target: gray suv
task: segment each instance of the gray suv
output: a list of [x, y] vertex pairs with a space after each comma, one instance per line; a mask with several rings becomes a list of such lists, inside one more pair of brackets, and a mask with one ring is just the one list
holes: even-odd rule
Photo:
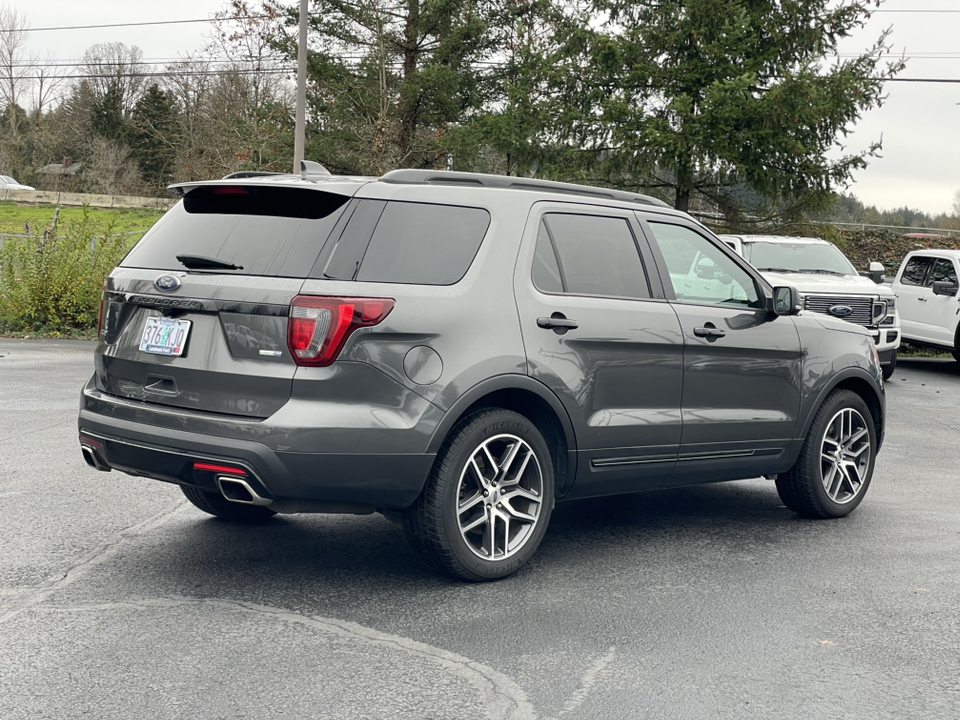
[[[863, 500], [883, 438], [885, 399], [875, 346], [863, 327], [800, 310], [795, 289], [772, 287], [748, 264], [691, 217], [643, 195], [520, 178], [414, 170], [396, 170], [378, 179], [337, 177], [308, 166], [301, 175], [241, 175], [173, 187], [183, 198], [139, 242], [105, 283], [94, 374], [82, 392], [79, 426], [82, 455], [91, 466], [177, 484], [195, 507], [226, 520], [258, 523], [277, 513], [381, 513], [399, 520], [417, 553], [435, 569], [467, 580], [490, 580], [512, 574], [533, 555], [544, 536], [556, 501], [763, 476], [773, 477], [785, 506], [807, 517], [844, 517]], [[696, 256], [710, 257], [711, 282], [688, 287], [678, 280]]]

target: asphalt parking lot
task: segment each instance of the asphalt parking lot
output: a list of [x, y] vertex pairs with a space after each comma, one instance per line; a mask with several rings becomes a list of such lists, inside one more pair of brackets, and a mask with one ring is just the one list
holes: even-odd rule
[[235, 527], [207, 517], [187, 503], [176, 487], [87, 468], [75, 440], [78, 396], [92, 366], [92, 343], [0, 340], [0, 718], [538, 718], [956, 718], [960, 713], [960, 479], [956, 465], [960, 363], [905, 358], [887, 385], [889, 424], [869, 494], [854, 515], [838, 521], [802, 521], [781, 506], [772, 481], [752, 480], [559, 505], [540, 551], [518, 575], [501, 582], [473, 586], [438, 577], [422, 566], [397, 527], [380, 516], [286, 516], [259, 527]]

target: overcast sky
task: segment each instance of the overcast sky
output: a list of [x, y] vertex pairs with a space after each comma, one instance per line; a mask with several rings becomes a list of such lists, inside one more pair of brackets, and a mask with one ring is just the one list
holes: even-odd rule
[[[849, 151], [857, 151], [883, 137], [882, 157], [873, 159], [867, 169], [857, 173], [849, 190], [866, 204], [889, 210], [906, 206], [932, 214], [951, 213], [954, 193], [960, 188], [960, 83], [891, 82], [887, 85], [888, 97], [883, 106], [864, 115], [844, 141]], [[24, 15], [31, 29], [28, 50], [45, 58], [66, 61], [81, 58], [85, 49], [96, 43], [119, 41], [142, 48], [145, 61], [167, 61], [200, 49], [211, 29], [208, 22], [115, 28], [45, 31], [40, 28], [101, 24], [206, 19], [227, 6], [226, 0], [165, 0], [159, 3], [142, 0], [0, 0]], [[894, 55], [906, 54], [907, 66], [899, 78], [960, 80], [960, 0], [887, 0], [862, 31], [842, 45], [842, 54], [862, 52], [888, 27], [893, 28], [889, 40]]]

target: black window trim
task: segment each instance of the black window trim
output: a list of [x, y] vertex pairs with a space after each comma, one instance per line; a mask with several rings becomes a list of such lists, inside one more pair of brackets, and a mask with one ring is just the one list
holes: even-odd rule
[[[585, 297], [602, 299], [621, 300], [630, 302], [647, 301], [666, 301], [659, 275], [650, 269], [655, 267], [653, 257], [640, 228], [633, 210], [599, 205], [585, 205], [547, 200], [535, 202], [531, 208], [530, 224], [533, 228], [531, 262], [528, 275], [531, 285], [537, 292], [547, 296], [564, 297]], [[545, 219], [550, 214], [580, 215], [621, 219], [626, 222], [639, 255], [640, 265], [645, 277], [649, 297], [618, 296], [566, 292], [566, 282], [553, 233]], [[533, 261], [541, 222], [545, 225], [560, 273], [564, 292], [559, 293], [542, 290], [533, 282]]]

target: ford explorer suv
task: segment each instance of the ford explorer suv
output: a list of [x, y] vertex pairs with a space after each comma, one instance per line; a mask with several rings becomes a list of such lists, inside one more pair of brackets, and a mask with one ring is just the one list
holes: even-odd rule
[[790, 284], [798, 290], [804, 310], [826, 314], [867, 328], [876, 345], [880, 357], [884, 379], [889, 379], [895, 370], [901, 334], [896, 295], [882, 280], [883, 266], [879, 263], [871, 263], [870, 271], [873, 279], [860, 275], [839, 249], [830, 242], [817, 238], [753, 235], [721, 235], [722, 239], [752, 264], [772, 285]]
[[[106, 280], [93, 375], [82, 391], [78, 441], [89, 466], [177, 485], [192, 505], [223, 520], [261, 523], [277, 513], [382, 513], [399, 521], [417, 554], [435, 570], [468, 580], [492, 580], [516, 572], [544, 539], [555, 502], [767, 475], [773, 479], [786, 507], [815, 519], [846, 516], [864, 499], [884, 435], [885, 401], [877, 348], [864, 326], [801, 310], [795, 288], [771, 285], [753, 267], [692, 218], [644, 195], [530, 179], [423, 170], [398, 170], [377, 178], [336, 177], [307, 165], [300, 175], [237, 176], [173, 186], [182, 199], [156, 223]], [[695, 257], [707, 258], [719, 283], [690, 289], [674, 278]]]
[[960, 267], [960, 250], [943, 250], [931, 249], [911, 252], [905, 258], [898, 271], [892, 287], [897, 296], [902, 324], [903, 339], [913, 345], [924, 346], [952, 352], [954, 358], [960, 361], [960, 300], [958, 296], [958, 271]]

